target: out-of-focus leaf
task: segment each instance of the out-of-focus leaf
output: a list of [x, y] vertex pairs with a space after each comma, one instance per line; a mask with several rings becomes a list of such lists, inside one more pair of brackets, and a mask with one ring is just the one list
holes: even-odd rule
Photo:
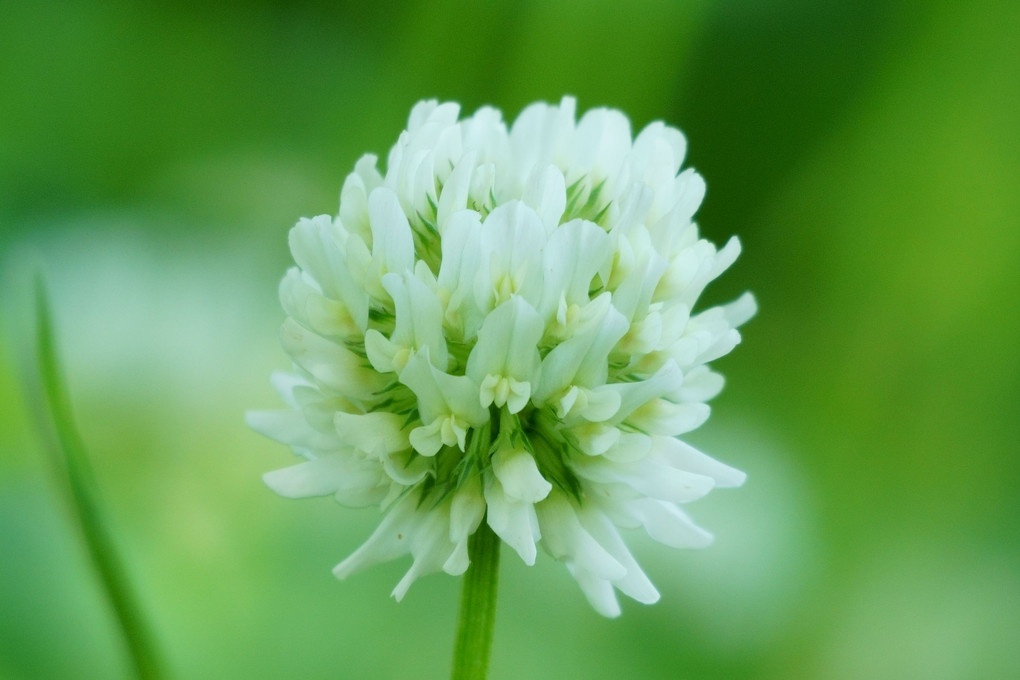
[[40, 420], [46, 431], [55, 462], [67, 483], [68, 498], [92, 561], [123, 633], [138, 677], [144, 680], [159, 679], [162, 675], [149, 625], [128, 581], [126, 570], [117, 551], [103, 516], [100, 493], [94, 479], [84, 444], [74, 424], [68, 394], [63, 383], [56, 351], [48, 299], [41, 275], [36, 281], [35, 296], [36, 326], [36, 348], [41, 394], [45, 404]]

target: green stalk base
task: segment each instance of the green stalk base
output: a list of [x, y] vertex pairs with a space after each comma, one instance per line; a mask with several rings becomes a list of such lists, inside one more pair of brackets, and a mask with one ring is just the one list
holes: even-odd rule
[[463, 578], [451, 680], [484, 680], [487, 673], [494, 625], [498, 585], [500, 540], [483, 519], [477, 531], [470, 537], [468, 546], [471, 563]]

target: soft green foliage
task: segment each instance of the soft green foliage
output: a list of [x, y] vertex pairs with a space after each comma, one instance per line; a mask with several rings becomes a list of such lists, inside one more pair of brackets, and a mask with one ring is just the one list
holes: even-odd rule
[[[601, 621], [551, 560], [527, 569], [506, 561], [490, 678], [1000, 678], [1016, 676], [1020, 553], [1017, 517], [1020, 294], [1015, 272], [1020, 256], [1019, 4], [1012, 2], [593, 2], [439, 3], [337, 5], [64, 3], [60, 11], [17, 0], [4, 4], [0, 32], [0, 246], [5, 268], [16, 244], [34, 243], [46, 259], [76, 411], [132, 582], [156, 622], [174, 677], [348, 678], [443, 677], [459, 587], [454, 579], [423, 578], [399, 607], [380, 597], [408, 566], [399, 562], [364, 574], [355, 588], [330, 577], [339, 545], [356, 547], [378, 521], [377, 513], [338, 513], [330, 501], [290, 504], [257, 485], [260, 474], [282, 464], [279, 447], [246, 430], [240, 415], [254, 403], [274, 403], [264, 377], [282, 361], [268, 335], [282, 319], [273, 294], [289, 259], [285, 235], [297, 215], [336, 212], [336, 187], [363, 150], [384, 151], [414, 101], [424, 97], [456, 98], [469, 111], [491, 102], [511, 115], [528, 102], [575, 93], [582, 108], [606, 104], [628, 111], [636, 128], [657, 117], [683, 128], [709, 189], [698, 223], [717, 242], [736, 232], [745, 246], [739, 264], [708, 293], [716, 303], [752, 287], [762, 305], [741, 349], [719, 367], [731, 380], [696, 443], [750, 474], [742, 491], [698, 504], [698, 518], [719, 535], [709, 552], [637, 551], [664, 596], [654, 608], [630, 606], [619, 621]], [[116, 624], [48, 475], [49, 465], [25, 410], [9, 333], [0, 347], [0, 678], [126, 678]]]

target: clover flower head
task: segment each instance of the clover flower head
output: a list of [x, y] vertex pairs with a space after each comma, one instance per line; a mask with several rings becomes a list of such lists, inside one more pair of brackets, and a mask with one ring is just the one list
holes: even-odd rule
[[564, 563], [596, 610], [610, 617], [620, 613], [615, 590], [647, 604], [659, 595], [624, 544], [619, 529], [643, 528], [654, 540], [673, 547], [703, 547], [712, 539], [678, 507], [717, 488], [741, 485], [745, 475], [676, 438], [702, 425], [724, 379], [706, 366], [739, 343], [738, 326], [755, 314], [755, 302], [748, 293], [730, 304], [694, 311], [702, 289], [735, 261], [741, 247], [734, 237], [721, 250], [700, 236], [693, 217], [706, 191], [702, 178], [691, 169], [680, 170], [687, 144], [678, 129], [652, 122], [633, 139], [628, 119], [618, 110], [592, 109], [575, 122], [575, 101], [566, 97], [558, 105], [532, 104], [508, 127], [497, 110], [486, 107], [461, 120], [457, 103], [419, 102], [388, 157], [384, 175], [371, 154], [361, 158], [342, 186], [339, 215], [301, 219], [289, 234], [295, 264], [281, 281], [280, 296], [286, 315], [280, 338], [294, 369], [272, 380], [289, 409], [248, 414], [250, 427], [291, 447], [305, 462], [265, 475], [267, 486], [285, 497], [332, 495], [344, 506], [379, 506], [386, 516], [365, 543], [333, 570], [338, 577], [410, 553], [414, 563], [392, 593], [399, 600], [418, 576], [437, 570], [459, 575], [469, 566], [468, 539], [483, 521], [529, 565], [535, 563], [538, 546]]

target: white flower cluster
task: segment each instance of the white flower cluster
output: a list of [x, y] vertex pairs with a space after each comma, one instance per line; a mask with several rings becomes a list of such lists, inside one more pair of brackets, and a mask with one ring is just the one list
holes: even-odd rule
[[458, 575], [469, 567], [468, 539], [483, 521], [530, 566], [539, 546], [566, 565], [596, 610], [610, 617], [620, 613], [614, 588], [643, 603], [655, 602], [659, 595], [629, 552], [617, 529], [643, 527], [652, 538], [672, 547], [702, 547], [712, 540], [678, 506], [717, 488], [741, 485], [745, 476], [675, 438], [703, 424], [724, 379], [705, 366], [740, 342], [736, 328], [756, 312], [749, 293], [730, 304], [692, 313], [700, 292], [739, 255], [735, 237], [721, 251], [700, 237], [692, 218], [705, 193], [704, 181], [691, 169], [680, 171], [686, 140], [675, 128], [653, 122], [632, 140], [629, 121], [620, 111], [597, 108], [575, 122], [575, 101], [565, 97], [557, 107], [541, 103], [527, 107], [508, 129], [497, 109], [485, 108], [460, 121], [458, 104], [417, 103], [381, 174], [372, 155], [363, 156], [342, 186], [339, 215], [302, 219], [289, 233], [295, 263], [280, 285], [286, 315], [281, 342], [295, 364], [293, 373], [274, 375], [274, 384], [291, 409], [248, 414], [250, 427], [293, 448], [306, 462], [264, 476], [271, 489], [290, 498], [332, 494], [344, 506], [379, 505], [387, 514], [371, 538], [333, 570], [341, 578], [367, 566], [410, 553], [414, 563], [393, 592], [399, 600], [417, 576], [439, 570]]

